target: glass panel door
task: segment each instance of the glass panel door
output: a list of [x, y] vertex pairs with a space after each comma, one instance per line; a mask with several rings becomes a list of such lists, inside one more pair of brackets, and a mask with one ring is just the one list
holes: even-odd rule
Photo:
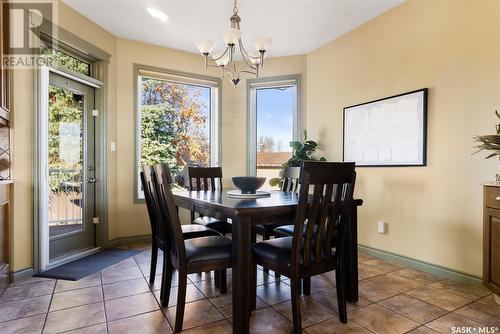
[[95, 234], [93, 221], [94, 211], [94, 120], [91, 112], [94, 107], [94, 89], [79, 82], [69, 79], [57, 74], [51, 73], [49, 80], [48, 151], [48, 173], [49, 179], [48, 218], [50, 243], [49, 252], [50, 259], [95, 246]]

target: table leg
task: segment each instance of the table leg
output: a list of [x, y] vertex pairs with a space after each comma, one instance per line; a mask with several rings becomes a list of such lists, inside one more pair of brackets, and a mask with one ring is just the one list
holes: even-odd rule
[[251, 252], [250, 248], [251, 230], [251, 223], [249, 217], [239, 217], [232, 222], [232, 252], [233, 264], [232, 277], [233, 299], [233, 333], [245, 334], [249, 332], [249, 326], [250, 288], [249, 284], [251, 280], [249, 279], [251, 272]]
[[346, 297], [348, 301], [352, 303], [358, 301], [359, 294], [358, 289], [358, 250], [357, 227], [357, 206], [353, 206], [350, 223], [348, 226], [347, 241], [348, 245], [347, 247], [348, 251], [346, 252], [344, 260], [346, 280]]

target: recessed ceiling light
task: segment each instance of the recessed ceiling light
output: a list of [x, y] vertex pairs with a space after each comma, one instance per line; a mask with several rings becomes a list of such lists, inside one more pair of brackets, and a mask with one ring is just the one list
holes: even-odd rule
[[168, 21], [168, 15], [161, 11], [157, 9], [150, 7], [148, 7], [147, 10], [150, 15], [154, 18], [159, 20], [165, 23]]

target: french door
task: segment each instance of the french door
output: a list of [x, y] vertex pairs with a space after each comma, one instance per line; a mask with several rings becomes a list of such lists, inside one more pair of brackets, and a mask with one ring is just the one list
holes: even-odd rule
[[94, 98], [95, 88], [58, 73], [50, 72], [48, 86], [48, 112], [44, 134], [48, 168], [46, 175], [46, 185], [44, 194], [46, 206], [45, 220], [48, 225], [49, 253], [49, 261], [83, 250], [93, 248], [95, 244], [95, 227], [94, 223], [95, 197], [95, 146], [94, 119], [93, 112], [95, 103]]

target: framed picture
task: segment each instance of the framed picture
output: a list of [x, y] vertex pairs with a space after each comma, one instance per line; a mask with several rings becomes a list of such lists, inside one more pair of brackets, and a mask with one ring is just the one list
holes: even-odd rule
[[355, 162], [357, 166], [426, 166], [426, 129], [427, 107], [427, 88], [418, 90], [344, 108], [343, 115], [343, 161]]

